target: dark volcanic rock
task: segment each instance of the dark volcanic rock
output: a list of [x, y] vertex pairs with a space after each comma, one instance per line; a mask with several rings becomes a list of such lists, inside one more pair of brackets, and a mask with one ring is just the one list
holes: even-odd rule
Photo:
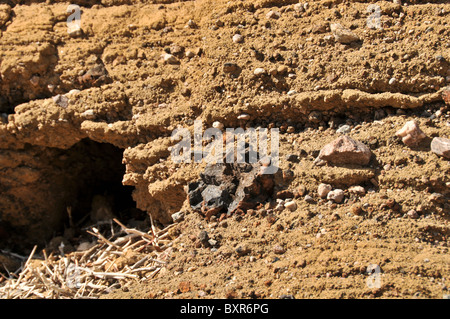
[[230, 215], [237, 211], [245, 212], [249, 209], [255, 208], [258, 203], [265, 202], [268, 198], [273, 196], [275, 181], [275, 174], [262, 174], [263, 165], [260, 163], [251, 164], [247, 163], [238, 164], [234, 163], [224, 163], [222, 164], [209, 164], [200, 175], [200, 180], [192, 182], [188, 185], [188, 197], [190, 205], [194, 210], [201, 211], [208, 220], [211, 216], [226, 213]]

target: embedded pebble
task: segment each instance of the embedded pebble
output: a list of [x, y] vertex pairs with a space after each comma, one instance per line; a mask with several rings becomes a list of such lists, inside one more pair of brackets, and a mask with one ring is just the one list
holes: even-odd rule
[[224, 125], [220, 122], [219, 121], [215, 121], [215, 123], [214, 121], [212, 125], [214, 129], [215, 128], [216, 128], [220, 130], [223, 129]]
[[352, 193], [359, 195], [364, 195], [366, 192], [364, 188], [364, 187], [357, 185], [355, 186], [353, 186], [348, 189], [349, 192]]
[[419, 216], [416, 210], [411, 210], [407, 212], [407, 216], [412, 219], [418, 219], [419, 217]]
[[238, 34], [235, 34], [232, 39], [234, 41], [232, 42], [238, 43], [242, 43], [244, 39], [242, 35]]
[[270, 10], [266, 15], [266, 18], [271, 19], [277, 19], [281, 17], [281, 15], [279, 11]]
[[83, 117], [87, 119], [91, 119], [95, 118], [95, 115], [94, 110], [90, 109], [89, 109], [85, 111], [80, 115]]
[[[444, 88], [442, 92], [442, 96], [444, 101], [447, 105], [450, 105], [450, 86], [448, 86]], [[446, 79], [447, 82], [450, 82], [450, 74]]]
[[337, 130], [335, 131], [338, 133], [340, 133], [345, 134], [350, 132], [351, 131], [351, 127], [348, 125], [343, 125]]
[[290, 162], [296, 162], [298, 160], [298, 156], [294, 154], [287, 154], [285, 157], [286, 160]]
[[294, 10], [298, 12], [304, 12], [305, 10], [304, 5], [301, 3], [296, 3], [294, 6]]
[[168, 53], [166, 53], [162, 55], [164, 62], [171, 64], [176, 64], [178, 63], [178, 59], [173, 55]]
[[191, 19], [190, 19], [187, 24], [187, 27], [192, 28], [192, 29], [197, 27], [197, 24]]
[[328, 194], [332, 189], [332, 186], [328, 184], [321, 183], [318, 187], [318, 191], [317, 189], [318, 195], [322, 198], [326, 198]]
[[277, 244], [277, 246], [276, 244], [273, 248], [274, 253], [277, 254], [284, 254], [286, 251], [282, 246]]
[[223, 66], [223, 71], [226, 73], [233, 73], [239, 70], [239, 66], [235, 63], [231, 62], [225, 62]]
[[37, 86], [39, 83], [39, 78], [40, 80], [39, 76], [34, 75], [34, 76], [31, 77], [29, 81], [30, 81], [30, 82], [33, 86]]
[[296, 205], [295, 201], [289, 201], [285, 203], [284, 206], [286, 208], [290, 210], [291, 212], [296, 210], [297, 208], [297, 203]]
[[243, 113], [243, 114], [240, 115], [236, 118], [239, 120], [248, 120], [250, 119], [250, 115], [248, 114]]
[[395, 78], [391, 78], [388, 83], [390, 84], [388, 85], [392, 85], [396, 83], [397, 81], [397, 79]]
[[69, 98], [73, 95], [77, 94], [77, 93], [81, 92], [81, 91], [77, 89], [73, 89], [71, 90], [67, 93], [64, 95]]
[[184, 213], [180, 211], [181, 212], [177, 212], [171, 215], [172, 218], [175, 223], [176, 223], [180, 222], [184, 220]]
[[209, 236], [207, 232], [203, 230], [199, 233], [198, 238], [201, 243], [207, 243], [209, 239]]
[[257, 76], [265, 74], [267, 72], [262, 68], [256, 68], [254, 71], [254, 75], [258, 75]]
[[431, 151], [439, 156], [445, 157], [446, 158], [450, 158], [450, 139], [446, 138], [438, 137], [434, 137], [431, 143]]
[[193, 58], [195, 55], [195, 53], [189, 50], [185, 52], [185, 56], [188, 58]]
[[324, 146], [320, 151], [318, 158], [333, 164], [348, 164], [367, 165], [370, 161], [372, 154], [371, 150], [363, 143], [355, 140], [345, 135], [338, 138], [330, 143]]
[[344, 197], [344, 191], [341, 189], [337, 189], [330, 191], [327, 195], [327, 199], [330, 200], [334, 201], [336, 203], [340, 203], [343, 201]]
[[68, 104], [68, 99], [65, 95], [61, 95], [59, 94], [53, 97], [52, 96], [53, 101], [58, 105], [63, 108], [67, 108]]
[[310, 121], [314, 123], [319, 123], [322, 119], [322, 114], [318, 111], [314, 111], [310, 113], [308, 118], [309, 120]]
[[330, 25], [330, 29], [334, 36], [336, 41], [341, 43], [344, 44], [348, 44], [360, 40], [360, 38], [350, 30], [337, 23], [331, 23]]
[[406, 122], [404, 126], [399, 130], [395, 133], [396, 136], [401, 137], [404, 144], [411, 147], [412, 146], [417, 146], [426, 136], [424, 132], [420, 129], [418, 124], [415, 120], [411, 120], [411, 121]]
[[71, 37], [76, 37], [81, 36], [83, 32], [79, 24], [75, 23], [71, 23], [68, 27], [68, 35]]

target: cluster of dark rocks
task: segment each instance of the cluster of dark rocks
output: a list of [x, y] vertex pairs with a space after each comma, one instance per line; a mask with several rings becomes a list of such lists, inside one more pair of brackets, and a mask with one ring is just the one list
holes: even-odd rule
[[[189, 203], [192, 209], [201, 212], [208, 220], [213, 216], [220, 217], [223, 213], [229, 216], [237, 212], [244, 213], [249, 209], [255, 208], [259, 203], [263, 203], [273, 196], [275, 184], [275, 174], [264, 174], [264, 169], [267, 168], [267, 164], [260, 161], [256, 163], [249, 163], [249, 161], [242, 163], [226, 163], [222, 163], [208, 164], [204, 170], [200, 175], [200, 179], [188, 184], [188, 197]], [[248, 149], [245, 154], [248, 155]]]

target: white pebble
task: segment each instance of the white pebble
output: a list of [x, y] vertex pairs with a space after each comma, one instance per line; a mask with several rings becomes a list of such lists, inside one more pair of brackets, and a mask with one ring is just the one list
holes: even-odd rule
[[234, 41], [232, 42], [239, 43], [243, 42], [243, 40], [244, 40], [242, 35], [238, 34], [235, 34], [232, 39]]
[[248, 114], [243, 113], [243, 114], [240, 115], [236, 118], [239, 120], [248, 120], [250, 119], [250, 115]]
[[216, 128], [220, 130], [223, 129], [224, 125], [220, 122], [218, 121], [216, 121], [212, 124], [213, 128]]
[[254, 75], [261, 75], [266, 73], [266, 71], [262, 68], [256, 68], [254, 71]]
[[297, 203], [296, 205], [295, 201], [289, 201], [285, 203], [284, 206], [286, 208], [290, 210], [291, 211], [295, 211], [297, 208]]
[[165, 53], [167, 54], [163, 54], [162, 57], [165, 63], [166, 62], [170, 64], [174, 64], [178, 62], [177, 58], [171, 54]]

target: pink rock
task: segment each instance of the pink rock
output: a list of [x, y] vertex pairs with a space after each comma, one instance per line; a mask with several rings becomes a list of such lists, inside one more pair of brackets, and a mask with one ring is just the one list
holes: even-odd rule
[[326, 161], [333, 164], [349, 164], [366, 165], [369, 163], [372, 153], [370, 149], [366, 145], [359, 141], [357, 141], [345, 135], [343, 135], [323, 147], [320, 152], [318, 158]]
[[426, 136], [424, 132], [419, 128], [418, 123], [414, 120], [405, 123], [405, 124], [401, 129], [396, 132], [396, 136], [401, 137], [404, 144], [411, 147], [412, 146], [417, 146]]
[[436, 137], [432, 139], [431, 146], [431, 151], [440, 156], [442, 156], [446, 158], [450, 158], [450, 139], [446, 138]]
[[447, 105], [450, 105], [450, 86], [448, 86], [444, 88], [442, 92], [442, 96], [444, 101]]
[[359, 195], [365, 195], [365, 191], [364, 187], [357, 185], [351, 187], [347, 190], [351, 193], [353, 193]]
[[326, 198], [328, 194], [332, 189], [332, 187], [331, 185], [322, 183], [318, 187], [318, 195], [322, 198]]
[[341, 203], [343, 201], [344, 197], [344, 191], [341, 189], [337, 189], [330, 191], [327, 196], [327, 199], [330, 200], [331, 200], [337, 203]]

